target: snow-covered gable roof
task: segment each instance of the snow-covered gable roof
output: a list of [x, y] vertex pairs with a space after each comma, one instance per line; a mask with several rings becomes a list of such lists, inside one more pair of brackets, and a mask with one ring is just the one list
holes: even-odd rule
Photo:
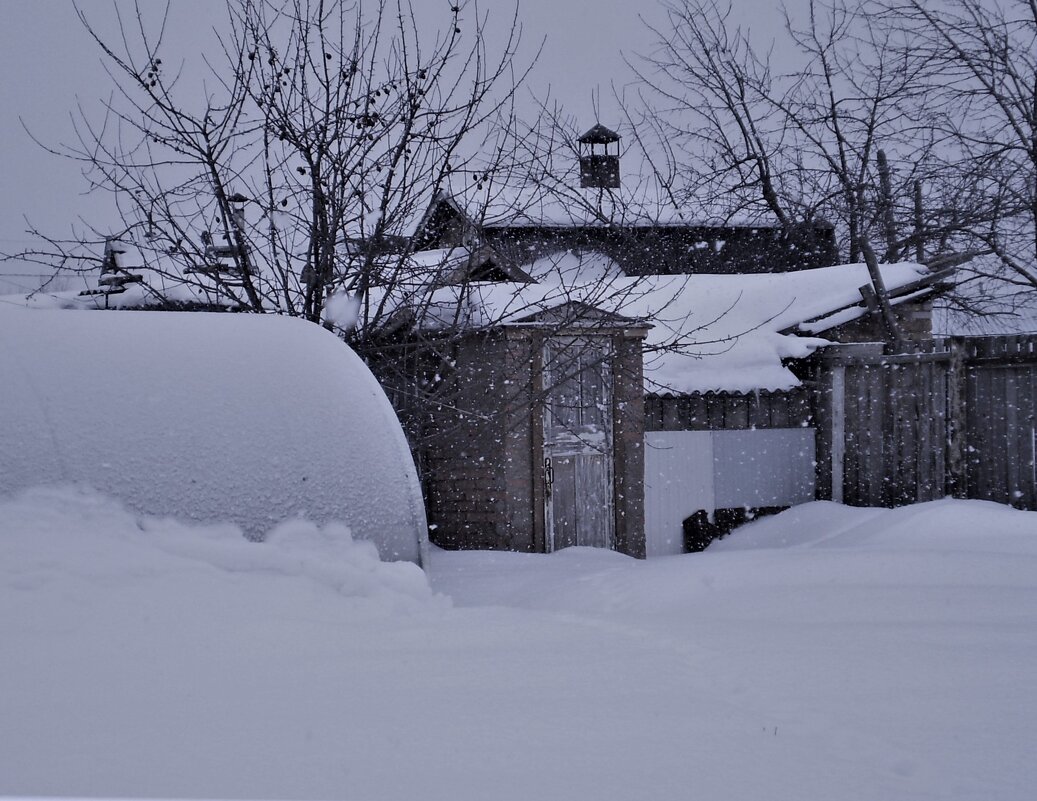
[[619, 190], [607, 192], [526, 184], [520, 187], [496, 185], [479, 192], [469, 189], [454, 194], [439, 192], [415, 229], [419, 242], [423, 232], [452, 217], [462, 228], [467, 242], [475, 237], [478, 228], [560, 228], [616, 226], [629, 228], [644, 227], [733, 228], [763, 229], [777, 226], [777, 220], [744, 216], [730, 216], [720, 220], [677, 207], [669, 199], [646, 192]]
[[[865, 264], [854, 264], [782, 273], [626, 277], [605, 255], [568, 253], [539, 260], [526, 268], [538, 283], [479, 283], [438, 288], [425, 297], [418, 325], [427, 328], [459, 326], [475, 329], [516, 323], [544, 310], [579, 303], [649, 325], [645, 348], [645, 383], [647, 392], [680, 392], [777, 390], [790, 388], [800, 383], [782, 360], [804, 358], [828, 341], [807, 334], [817, 334], [868, 313], [858, 288], [870, 282]], [[888, 290], [910, 286], [930, 275], [923, 265], [906, 263], [881, 265]]]

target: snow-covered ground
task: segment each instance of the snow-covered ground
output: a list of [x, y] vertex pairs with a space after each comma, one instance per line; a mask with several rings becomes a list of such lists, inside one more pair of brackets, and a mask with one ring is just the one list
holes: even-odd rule
[[1037, 515], [979, 502], [945, 501], [887, 512], [812, 503], [743, 528], [704, 553], [639, 562], [605, 551], [573, 549], [549, 556], [435, 552], [428, 580], [412, 563], [379, 563], [370, 544], [350, 542], [340, 529], [284, 523], [263, 543], [246, 542], [233, 526], [200, 526], [138, 516], [105, 497], [76, 490], [35, 490], [0, 503], [0, 794], [311, 799], [834, 799], [1029, 799], [1037, 784]]

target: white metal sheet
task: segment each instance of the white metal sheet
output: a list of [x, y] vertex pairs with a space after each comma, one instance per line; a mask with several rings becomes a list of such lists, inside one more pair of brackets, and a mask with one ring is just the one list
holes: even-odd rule
[[683, 553], [683, 520], [699, 509], [714, 509], [713, 460], [713, 444], [712, 431], [669, 431], [665, 432], [645, 432], [645, 519], [646, 551], [648, 556]]
[[778, 428], [774, 429], [714, 431], [714, 487], [716, 508], [789, 506], [814, 500], [815, 494], [815, 431], [811, 428]]
[[697, 511], [744, 507], [789, 506], [814, 500], [815, 494], [815, 431], [811, 427], [749, 430], [645, 432], [645, 527], [647, 556], [683, 553], [683, 521]]

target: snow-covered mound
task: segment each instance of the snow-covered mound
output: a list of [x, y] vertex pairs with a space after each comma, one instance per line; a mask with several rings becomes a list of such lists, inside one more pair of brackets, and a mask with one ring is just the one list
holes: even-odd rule
[[[988, 552], [1006, 547], [1027, 549], [1037, 544], [1037, 520], [1033, 513], [1024, 513], [1001, 504], [979, 501], [962, 502], [943, 500], [892, 509], [860, 509], [822, 501], [794, 507], [775, 517], [765, 517], [741, 527], [731, 535], [710, 545], [710, 552], [796, 547], [813, 548], [850, 548], [854, 550], [936, 551], [961, 550]], [[985, 532], [996, 532], [996, 536], [984, 537]]]
[[433, 551], [427, 575], [411, 564], [378, 562], [370, 545], [352, 542], [334, 527], [286, 523], [264, 543], [245, 542], [233, 525], [198, 526], [141, 516], [104, 497], [72, 490], [35, 490], [0, 505], [0, 795], [180, 798], [549, 799], [713, 798], [735, 801], [778, 799], [1017, 801], [1031, 797], [1037, 780], [1032, 723], [1037, 717], [1037, 515], [982, 502], [946, 501], [894, 510], [852, 509], [823, 503], [806, 505], [742, 529], [703, 553], [638, 561], [604, 550], [575, 548], [548, 555]]
[[8, 493], [34, 485], [75, 483], [95, 487], [143, 513], [202, 521], [231, 521], [258, 538], [282, 521], [302, 516], [321, 524], [337, 521], [349, 526], [355, 536], [373, 541], [384, 558], [418, 561], [426, 533], [423, 503], [412, 459], [397, 418], [371, 372], [347, 346], [320, 327], [297, 319], [264, 315], [140, 312], [53, 311], [10, 309], [0, 315], [0, 491]]
[[[144, 516], [127, 510], [119, 501], [91, 490], [69, 487], [32, 488], [0, 503], [0, 572], [4, 586], [26, 592], [42, 590], [71, 581], [89, 592], [117, 588], [149, 596], [148, 584], [159, 578], [188, 583], [219, 581], [234, 583], [234, 576], [261, 575], [265, 578], [298, 578], [345, 598], [380, 604], [397, 612], [431, 604], [432, 593], [421, 569], [408, 562], [381, 562], [376, 546], [368, 541], [352, 539], [350, 529], [336, 522], [321, 526], [303, 519], [282, 522], [269, 531], [263, 542], [250, 541], [231, 523], [189, 524], [175, 519]], [[181, 605], [180, 591], [170, 586], [171, 595], [151, 594], [148, 603]]]

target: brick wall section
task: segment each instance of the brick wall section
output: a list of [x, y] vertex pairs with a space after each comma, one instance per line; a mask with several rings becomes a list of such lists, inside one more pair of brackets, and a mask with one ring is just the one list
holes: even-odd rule
[[[925, 341], [932, 338], [932, 300], [928, 299], [904, 302], [893, 307], [894, 316], [905, 338], [911, 341]], [[887, 335], [884, 323], [880, 315], [873, 313], [868, 313], [854, 321], [827, 331], [822, 332], [818, 335], [833, 342], [846, 343], [885, 341]]]

